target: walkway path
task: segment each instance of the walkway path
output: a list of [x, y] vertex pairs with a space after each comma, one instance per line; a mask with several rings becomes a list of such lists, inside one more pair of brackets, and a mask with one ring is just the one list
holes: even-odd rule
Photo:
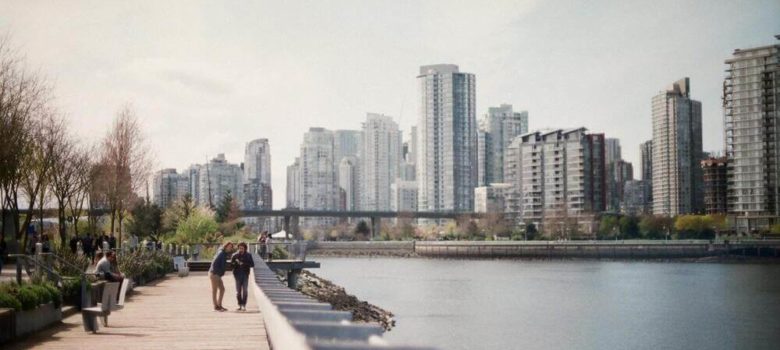
[[223, 279], [226, 289], [223, 305], [231, 310], [227, 312], [217, 312], [212, 310], [210, 285], [206, 273], [194, 273], [185, 278], [169, 277], [155, 285], [137, 288], [122, 310], [112, 313], [109, 319], [109, 328], [101, 327], [97, 334], [84, 332], [80, 313], [63, 320], [62, 324], [39, 333], [24, 341], [11, 344], [8, 349], [98, 349], [102, 348], [117, 349], [250, 349], [269, 349], [264, 323], [253, 298], [251, 287], [247, 312], [236, 312], [235, 287], [232, 274], [228, 273]]

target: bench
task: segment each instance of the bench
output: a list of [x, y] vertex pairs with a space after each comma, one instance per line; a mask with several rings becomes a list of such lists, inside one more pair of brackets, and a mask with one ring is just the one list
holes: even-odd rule
[[123, 309], [126, 297], [127, 292], [129, 288], [130, 283], [132, 283], [132, 280], [125, 278], [121, 284], [121, 288], [120, 288], [118, 297], [116, 303], [112, 305], [111, 310], [111, 311], [115, 311]]
[[100, 317], [104, 327], [108, 327], [108, 317], [115, 306], [117, 297], [117, 292], [119, 287], [119, 283], [105, 283], [102, 294], [102, 302], [95, 307], [83, 308], [82, 311], [82, 317], [85, 331], [90, 331], [96, 333], [98, 329], [97, 317]]

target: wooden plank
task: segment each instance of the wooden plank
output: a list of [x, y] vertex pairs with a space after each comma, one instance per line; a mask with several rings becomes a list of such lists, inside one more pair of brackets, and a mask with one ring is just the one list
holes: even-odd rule
[[246, 312], [233, 311], [237, 307], [234, 278], [228, 273], [223, 279], [226, 289], [223, 305], [231, 311], [217, 312], [212, 309], [210, 284], [206, 273], [196, 273], [184, 278], [169, 277], [152, 286], [137, 287], [122, 310], [113, 312], [109, 318], [109, 327], [101, 327], [97, 334], [88, 333], [83, 330], [81, 315], [76, 314], [63, 320], [62, 324], [38, 333], [22, 341], [7, 345], [4, 349], [83, 349], [91, 344], [100, 344], [114, 349], [158, 349], [163, 348], [167, 350], [190, 349], [269, 349], [264, 322], [253, 297], [251, 288]]

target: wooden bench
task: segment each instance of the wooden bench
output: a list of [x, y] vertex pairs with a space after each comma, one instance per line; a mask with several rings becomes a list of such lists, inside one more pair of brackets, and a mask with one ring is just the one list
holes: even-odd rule
[[106, 283], [103, 289], [102, 296], [102, 302], [95, 307], [91, 307], [82, 309], [82, 317], [85, 331], [97, 332], [98, 328], [97, 318], [100, 317], [104, 327], [108, 327], [108, 317], [110, 314], [112, 309], [115, 309], [118, 287], [119, 289], [119, 283]]

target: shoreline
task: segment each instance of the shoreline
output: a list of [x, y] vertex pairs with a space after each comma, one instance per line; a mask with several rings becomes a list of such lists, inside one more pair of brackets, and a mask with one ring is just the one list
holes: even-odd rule
[[502, 261], [534, 262], [555, 261], [589, 261], [622, 262], [693, 263], [743, 264], [771, 265], [776, 264], [780, 264], [780, 257], [744, 257], [736, 255], [720, 256], [712, 256], [696, 258], [681, 257], [677, 258], [602, 258], [576, 257], [521, 257], [499, 256], [495, 257], [477, 256], [425, 256], [414, 253], [390, 253], [385, 251], [371, 252], [362, 251], [358, 252], [328, 251], [325, 252], [316, 251], [307, 253], [307, 257], [316, 258], [369, 258], [416, 259], [453, 260], [464, 260], [487, 261], [495, 260]]
[[491, 260], [497, 259], [518, 260], [595, 260], [618, 261], [666, 261], [689, 262], [746, 263], [780, 263], [780, 240], [764, 241], [744, 241], [729, 243], [722, 242], [712, 243], [708, 241], [655, 241], [636, 240], [632, 241], [434, 241], [360, 241], [338, 242], [308, 242], [307, 255], [315, 257], [375, 257], [468, 259]]

